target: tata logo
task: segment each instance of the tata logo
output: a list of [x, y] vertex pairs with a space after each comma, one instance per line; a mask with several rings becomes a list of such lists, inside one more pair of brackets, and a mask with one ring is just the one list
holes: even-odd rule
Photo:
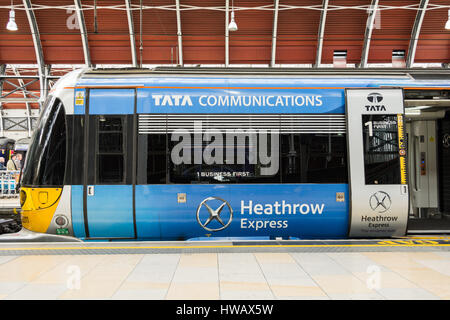
[[378, 213], [383, 213], [390, 209], [392, 203], [390, 197], [387, 193], [382, 191], [379, 191], [370, 196], [369, 203], [369, 204], [372, 210]]
[[383, 96], [381, 94], [377, 93], [371, 93], [367, 96], [367, 100], [372, 103], [379, 103], [383, 100]]
[[190, 96], [186, 95], [152, 95], [152, 98], [155, 106], [185, 106], [187, 105], [192, 106], [193, 104]]
[[224, 229], [229, 226], [232, 220], [233, 216], [233, 211], [229, 203], [223, 199], [216, 197], [208, 197], [201, 202], [198, 207], [196, 213], [197, 221], [202, 228], [208, 231], [219, 231]]
[[372, 104], [370, 105], [365, 105], [366, 111], [386, 111], [386, 110], [385, 106], [380, 104], [383, 100], [383, 96], [379, 93], [371, 93], [367, 96], [367, 100]]

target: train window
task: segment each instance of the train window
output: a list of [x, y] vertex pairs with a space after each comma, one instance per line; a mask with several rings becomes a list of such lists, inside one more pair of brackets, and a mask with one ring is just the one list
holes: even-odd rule
[[122, 132], [99, 132], [99, 141], [98, 145], [100, 154], [101, 153], [122, 153], [123, 151], [123, 136]]
[[364, 152], [365, 184], [401, 184], [400, 167], [398, 136], [397, 115], [362, 115], [362, 123]]
[[26, 161], [22, 182], [24, 186], [32, 186], [36, 185], [43, 186], [61, 186], [64, 181], [66, 156], [66, 127], [65, 112], [63, 104], [59, 99], [49, 98], [47, 102], [37, 128], [34, 133]]
[[197, 140], [194, 134], [186, 135], [182, 139], [179, 135], [153, 134], [139, 134], [138, 168], [137, 184], [158, 184], [173, 183], [184, 184], [207, 183], [213, 184], [248, 183], [348, 183], [346, 144], [345, 134], [279, 134], [265, 138], [266, 147], [261, 143], [259, 135], [252, 138], [247, 134], [243, 136], [236, 135], [232, 141], [215, 137]]
[[[173, 134], [168, 136], [169, 154], [169, 178], [171, 183], [206, 183], [217, 184], [240, 183], [279, 183], [279, 161], [278, 142], [279, 136], [265, 138], [266, 147], [262, 147], [261, 135], [243, 134], [235, 133], [229, 140], [221, 134], [213, 134], [208, 138], [206, 133], [200, 141], [193, 135], [185, 135], [182, 139], [177, 135]], [[276, 150], [272, 150], [272, 142]]]
[[82, 185], [84, 175], [80, 173], [82, 173], [84, 169], [84, 139], [85, 129], [84, 125], [85, 121], [85, 115], [73, 115], [66, 117], [68, 144], [68, 155], [66, 165], [66, 175], [64, 185]]
[[283, 134], [281, 137], [281, 157], [282, 179], [283, 183], [348, 183], [346, 141], [344, 134], [297, 134]]
[[164, 134], [152, 134], [150, 135], [139, 135], [138, 140], [139, 150], [142, 150], [138, 154], [138, 165], [137, 184], [166, 184], [166, 161], [167, 163], [166, 154], [166, 140], [167, 136]]
[[124, 174], [123, 173], [123, 169], [124, 165], [123, 160], [123, 155], [111, 155], [100, 154], [98, 157], [98, 183], [113, 183], [122, 182]]
[[97, 159], [97, 183], [124, 183], [124, 135], [124, 118], [117, 116], [99, 116], [97, 119], [98, 136]]

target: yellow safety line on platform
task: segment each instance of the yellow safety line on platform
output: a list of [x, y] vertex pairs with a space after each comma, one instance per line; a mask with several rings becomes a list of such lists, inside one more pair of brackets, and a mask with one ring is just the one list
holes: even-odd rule
[[108, 250], [127, 249], [204, 249], [227, 248], [303, 248], [326, 247], [419, 247], [442, 246], [450, 246], [450, 244], [362, 244], [358, 245], [239, 245], [235, 246], [231, 245], [219, 246], [161, 246], [125, 247], [60, 247], [38, 248], [0, 248], [0, 251], [14, 251], [19, 250], [23, 251], [28, 250], [98, 250], [103, 250], [110, 249]]

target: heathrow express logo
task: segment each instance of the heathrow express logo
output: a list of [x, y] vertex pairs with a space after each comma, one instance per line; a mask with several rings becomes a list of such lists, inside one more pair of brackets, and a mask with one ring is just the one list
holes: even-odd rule
[[383, 213], [387, 211], [391, 206], [392, 202], [390, 197], [387, 193], [382, 191], [378, 191], [371, 196], [369, 200], [369, 203], [372, 210], [379, 213]]
[[446, 133], [443, 137], [442, 142], [444, 148], [449, 148], [450, 146], [450, 134]]
[[[198, 207], [196, 214], [199, 225], [208, 231], [219, 231], [224, 229], [229, 226], [232, 220], [233, 216], [233, 211], [229, 203], [225, 200], [221, 198], [217, 197], [208, 197], [201, 202]], [[225, 219], [226, 223], [224, 221], [221, 216], [225, 207], [227, 207], [228, 215], [227, 214], [228, 219]], [[219, 227], [215, 228], [209, 227], [207, 226], [214, 221], [218, 221], [216, 223]], [[205, 215], [200, 212], [205, 211], [200, 209], [205, 208], [208, 213], [208, 216], [205, 221]], [[215, 209], [212, 208], [212, 206], [217, 206], [218, 201], [221, 204]]]

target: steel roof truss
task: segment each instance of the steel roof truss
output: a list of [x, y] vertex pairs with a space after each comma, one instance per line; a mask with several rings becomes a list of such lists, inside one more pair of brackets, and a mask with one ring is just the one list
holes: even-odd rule
[[279, 0], [274, 0], [274, 6], [273, 23], [272, 42], [271, 55], [271, 59], [270, 66], [273, 67], [275, 66], [276, 56], [276, 51], [277, 31], [278, 18], [279, 8]]
[[370, 50], [370, 44], [375, 20], [377, 13], [378, 8], [379, 0], [372, 0], [368, 15], [363, 45], [361, 58], [360, 67], [363, 68], [367, 67], [369, 50]]
[[323, 43], [324, 35], [326, 20], [328, 5], [329, 0], [323, 0], [322, 6], [322, 10], [319, 25], [318, 36], [318, 40], [316, 54], [316, 61], [314, 67], [317, 68], [320, 66], [322, 57]]
[[131, 8], [131, 0], [125, 0], [127, 15], [130, 39], [130, 45], [131, 49], [132, 63], [133, 67], [138, 67], [137, 55], [136, 46], [136, 42], [135, 38], [134, 27], [133, 14]]
[[411, 35], [406, 64], [407, 69], [412, 67], [414, 63], [417, 46], [418, 41], [422, 24], [425, 14], [429, 1], [430, 0], [421, 0], [419, 6], [414, 23]]
[[179, 65], [183, 66], [184, 65], [183, 60], [183, 45], [182, 40], [181, 21], [180, 2], [180, 0], [176, 0], [176, 10], [177, 30], [178, 50], [178, 61]]
[[82, 8], [81, 0], [74, 0], [75, 7], [79, 25], [82, 42], [84, 57], [85, 63], [88, 67], [92, 67], [88, 40], [87, 31], [86, 27], [85, 20]]

